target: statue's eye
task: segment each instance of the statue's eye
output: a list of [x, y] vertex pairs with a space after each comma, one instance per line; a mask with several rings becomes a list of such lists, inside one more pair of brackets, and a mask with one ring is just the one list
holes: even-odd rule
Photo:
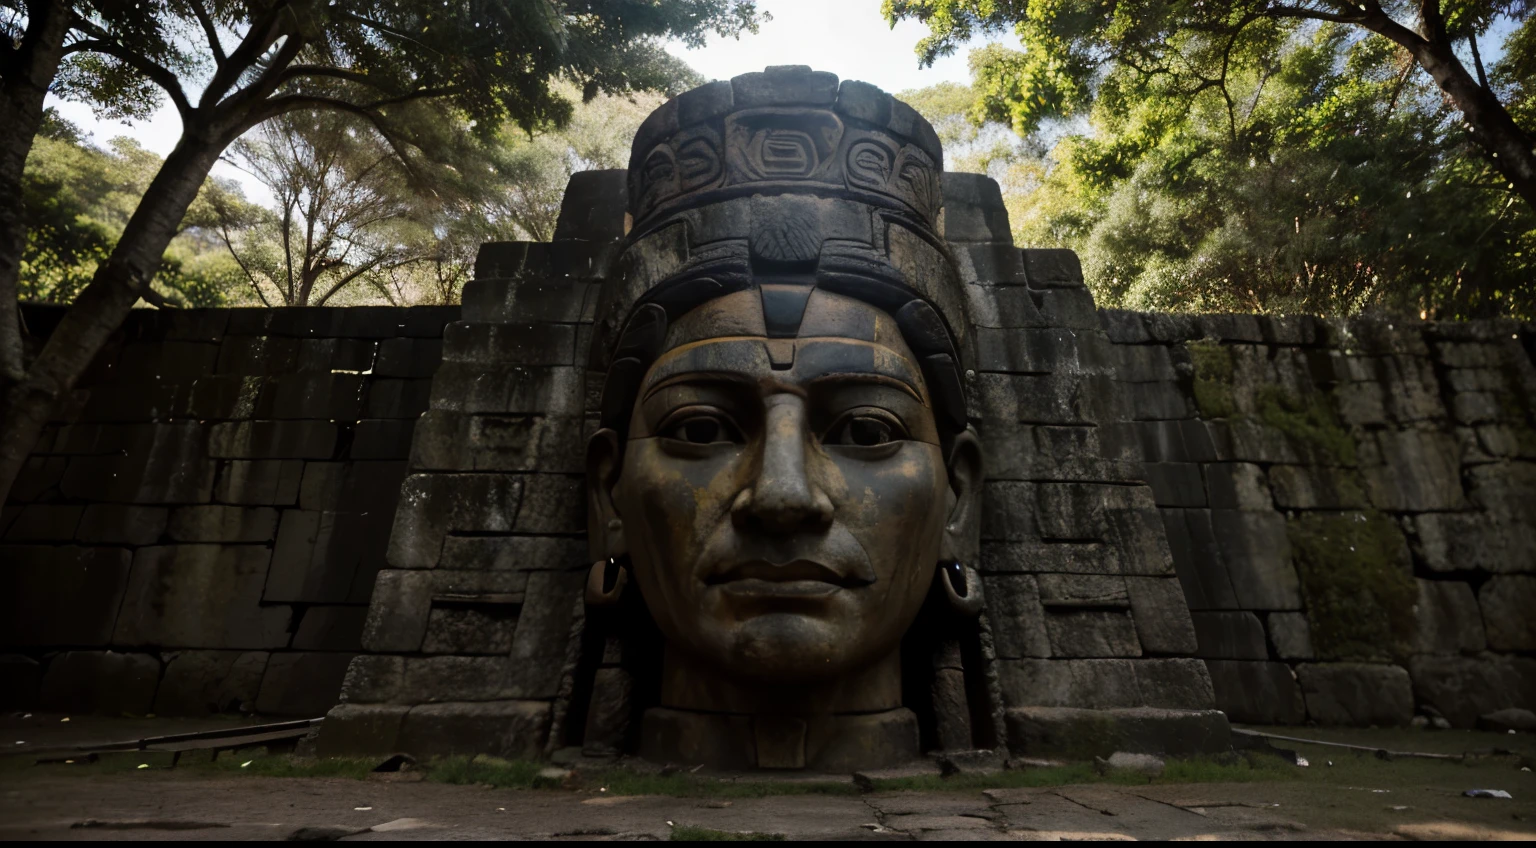
[[663, 432], [663, 437], [693, 444], [738, 443], [742, 441], [734, 424], [720, 416], [709, 414], [692, 414], [669, 425]]
[[887, 416], [862, 412], [845, 416], [829, 432], [824, 444], [832, 445], [862, 447], [878, 447], [908, 438], [905, 433], [898, 424]]

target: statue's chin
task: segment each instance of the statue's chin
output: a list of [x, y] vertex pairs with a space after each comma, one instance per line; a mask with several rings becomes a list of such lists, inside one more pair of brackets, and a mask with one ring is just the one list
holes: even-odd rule
[[842, 622], [812, 615], [789, 613], [776, 613], [756, 616], [730, 626], [718, 657], [730, 676], [742, 681], [782, 684], [819, 683], [848, 674], [873, 653], [862, 641], [853, 622]]

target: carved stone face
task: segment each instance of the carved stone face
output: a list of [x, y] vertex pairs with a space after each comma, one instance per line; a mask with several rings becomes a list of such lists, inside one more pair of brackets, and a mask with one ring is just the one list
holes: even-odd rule
[[636, 400], [611, 501], [647, 605], [670, 645], [730, 677], [746, 681], [797, 683], [835, 678], [893, 654], [924, 601], [956, 503], [922, 371], [890, 316], [862, 301], [818, 290], [810, 296], [797, 338], [768, 338], [758, 291], [748, 290], [710, 301], [686, 314], [670, 328], [662, 352], [646, 373]]

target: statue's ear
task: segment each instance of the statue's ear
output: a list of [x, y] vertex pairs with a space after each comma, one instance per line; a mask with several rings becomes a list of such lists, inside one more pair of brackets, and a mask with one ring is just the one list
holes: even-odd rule
[[614, 497], [622, 466], [621, 444], [618, 433], [605, 427], [594, 433], [588, 441], [585, 466], [588, 508], [589, 557], [595, 561], [618, 557], [629, 553], [623, 525]]
[[948, 510], [941, 547], [941, 558], [962, 563], [974, 569], [978, 567], [980, 528], [983, 486], [983, 462], [979, 440], [972, 429], [968, 428], [954, 437], [947, 461], [949, 484]]

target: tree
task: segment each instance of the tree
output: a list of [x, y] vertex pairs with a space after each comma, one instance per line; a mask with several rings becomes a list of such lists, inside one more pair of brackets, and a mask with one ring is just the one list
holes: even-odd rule
[[[1515, 193], [1536, 209], [1536, 158], [1531, 137], [1506, 107], [1508, 94], [1486, 74], [1478, 42], [1502, 16], [1520, 19], [1522, 31], [1531, 27], [1527, 0], [1261, 0], [1138, 0], [1134, 2], [1043, 0], [884, 0], [883, 12], [890, 23], [908, 17], [926, 22], [931, 32], [916, 48], [923, 63], [952, 52], [976, 31], [1000, 32], [1012, 28], [1025, 45], [1022, 53], [995, 46], [983, 53], [977, 68], [979, 109], [989, 116], [1009, 120], [1020, 134], [1034, 130], [1045, 119], [1086, 113], [1106, 68], [1129, 68], [1145, 78], [1160, 77], [1189, 98], [1213, 89], [1224, 97], [1229, 110], [1241, 106], [1227, 87], [1234, 74], [1259, 66], [1266, 56], [1305, 26], [1328, 23], [1379, 36], [1399, 47], [1414, 65], [1426, 72], [1459, 112], [1471, 135]], [[1455, 50], [1464, 42], [1473, 62], [1470, 72]]]
[[[21, 205], [30, 224], [20, 265], [19, 288], [22, 299], [68, 304], [89, 281], [100, 263], [109, 256], [138, 199], [160, 165], [161, 159], [127, 138], [113, 139], [104, 150], [89, 143], [76, 127], [50, 114], [45, 120], [27, 162], [22, 182]], [[236, 187], [221, 180], [209, 180], [163, 257], [153, 283], [156, 296], [175, 303], [196, 306], [219, 305], [236, 269], [221, 245], [210, 242], [209, 214], [215, 202], [228, 207], [248, 207]]]
[[244, 215], [235, 207], [220, 207], [219, 234], [259, 301], [265, 306], [324, 306], [345, 287], [358, 283], [379, 287], [386, 272], [419, 259], [411, 230], [413, 205], [401, 163], [378, 133], [341, 113], [295, 113], [272, 119], [233, 146], [231, 159], [265, 185], [274, 197], [277, 209]]
[[[4, 394], [0, 436], [0, 493], [7, 493], [53, 404], [76, 380], [148, 286], [162, 256], [217, 157], [246, 130], [292, 112], [335, 110], [368, 120], [398, 149], [412, 145], [390, 122], [391, 113], [415, 103], [440, 99], [489, 132], [509, 120], [528, 129], [567, 122], [572, 104], [550, 86], [555, 78], [569, 79], [586, 95], [663, 87], [679, 65], [660, 46], [669, 37], [697, 44], [708, 30], [731, 34], [756, 25], [756, 11], [749, 0], [443, 0], [278, 0], [248, 3], [225, 0], [140, 0], [126, 22], [82, 3], [11, 0], [8, 33], [23, 47], [0, 68], [0, 86], [10, 98], [0, 119], [16, 115], [26, 120], [0, 130], [0, 191], [5, 191], [6, 158], [17, 147], [28, 147], [40, 118], [30, 119], [35, 86], [48, 87], [49, 57], [79, 57], [59, 88], [111, 108], [135, 102], [134, 95], [151, 85], [169, 98], [181, 117], [182, 135], [142, 197], [116, 246], [51, 334], [35, 361], [24, 363], [14, 304], [16, 276], [0, 277], [0, 295], [8, 301], [0, 320], [0, 377]], [[57, 13], [68, 22], [40, 30]], [[0, 276], [17, 263], [0, 259]], [[0, 232], [0, 254], [10, 248]]]

